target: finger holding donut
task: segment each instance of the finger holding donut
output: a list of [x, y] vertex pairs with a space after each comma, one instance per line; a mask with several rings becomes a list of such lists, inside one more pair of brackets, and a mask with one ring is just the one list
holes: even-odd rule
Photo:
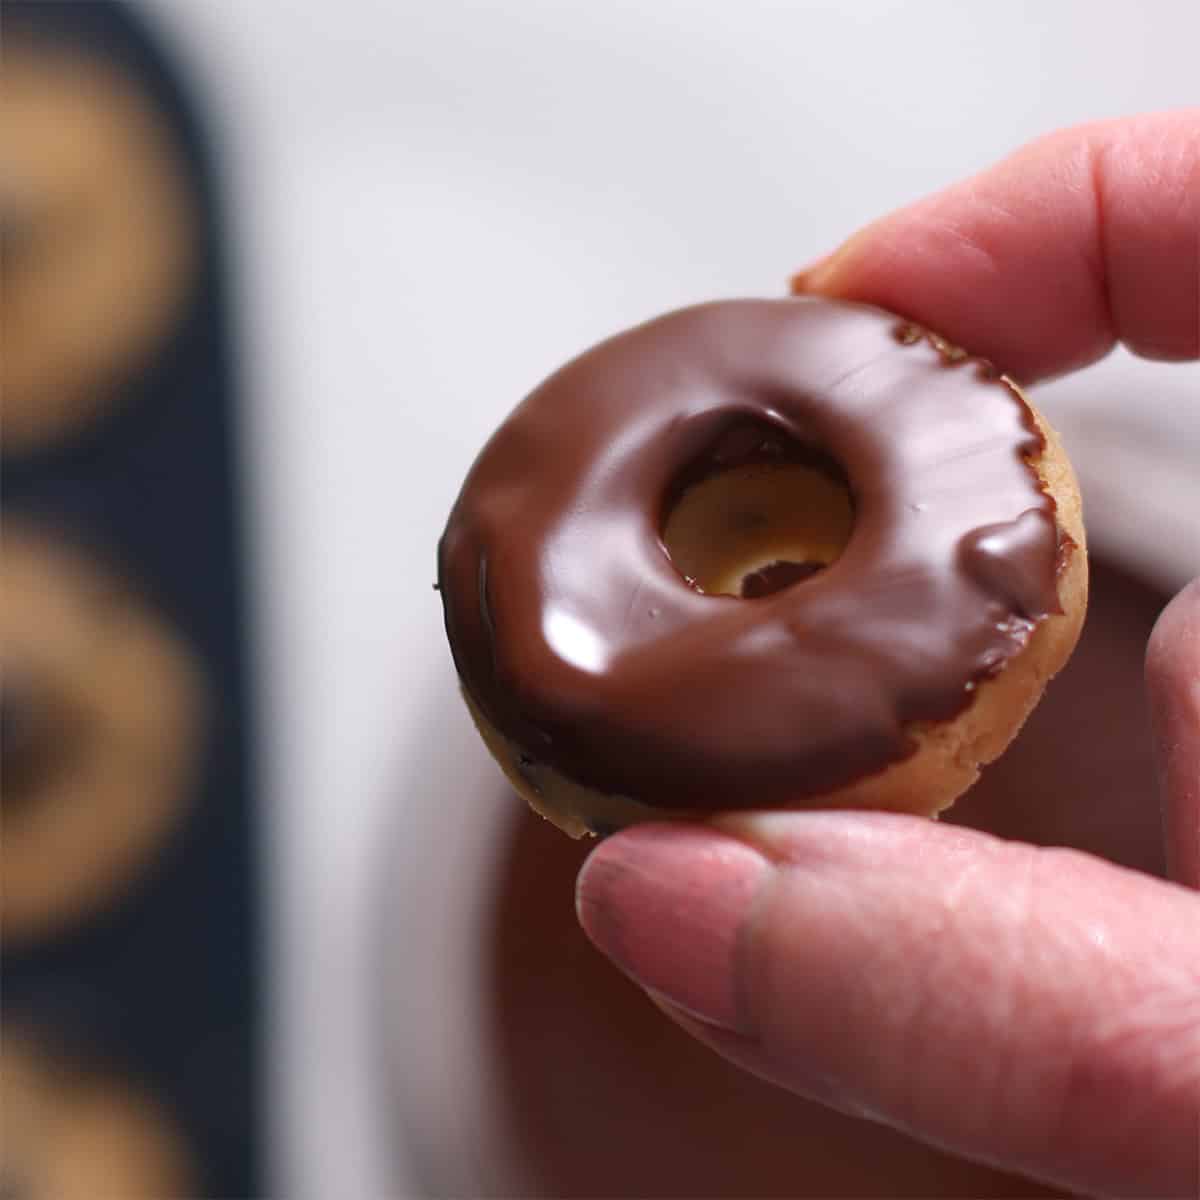
[[[880, 813], [737, 813], [709, 825], [647, 825], [609, 837], [592, 853], [578, 880], [578, 911], [587, 934], [682, 1027], [726, 1057], [794, 1091], [982, 1161], [1037, 1177], [1074, 1194], [1190, 1197], [1200, 1192], [1200, 900], [1200, 713], [1200, 591], [1192, 584], [1161, 616], [1147, 652], [1146, 677], [1158, 743], [1169, 855], [1178, 883], [1164, 882], [1075, 852], [1007, 843], [977, 832]], [[1147, 357], [1182, 358], [1200, 355], [1200, 109], [1098, 125], [1053, 135], [982, 175], [877, 223], [796, 281], [802, 292], [890, 306], [993, 358], [1031, 381], [1095, 361], [1118, 340]]]
[[1026, 385], [1102, 359], [1118, 341], [1140, 357], [1163, 360], [1191, 360], [1200, 354], [1200, 108], [1097, 123], [1056, 132], [1031, 143], [991, 169], [881, 219], [793, 278], [795, 292], [875, 304], [904, 313], [1000, 364]]

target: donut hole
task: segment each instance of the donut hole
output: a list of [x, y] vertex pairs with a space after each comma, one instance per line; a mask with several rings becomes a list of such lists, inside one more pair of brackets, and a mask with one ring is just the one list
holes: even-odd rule
[[3, 791], [0, 795], [0, 810], [8, 817], [21, 810], [26, 802], [37, 797], [42, 783], [60, 764], [63, 729], [52, 701], [18, 669], [14, 670], [5, 662], [3, 672], [3, 690], [0, 694], [0, 777], [3, 781]]
[[843, 473], [833, 460], [808, 453], [804, 463], [781, 461], [744, 463], [713, 474], [686, 489], [669, 511], [662, 534], [663, 546], [675, 567], [698, 591], [755, 600], [803, 582], [836, 561], [849, 540], [854, 522], [853, 500]]

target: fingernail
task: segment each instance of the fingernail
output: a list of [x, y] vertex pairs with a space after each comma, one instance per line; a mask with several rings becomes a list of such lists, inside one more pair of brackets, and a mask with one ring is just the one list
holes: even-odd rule
[[854, 233], [829, 253], [793, 274], [790, 280], [790, 289], [793, 294], [806, 294], [811, 293], [837, 295], [843, 292], [848, 267], [852, 276], [855, 264], [859, 261], [864, 244], [869, 248], [872, 243], [872, 231], [875, 226], [868, 226]]
[[841, 256], [840, 248], [820, 258], [792, 275], [789, 282], [791, 294], [799, 294], [823, 291], [836, 273], [837, 263]]
[[789, 280], [789, 289], [794, 294], [802, 293], [810, 290], [811, 281], [820, 274], [831, 256], [827, 255], [812, 263], [808, 266], [792, 274]]
[[745, 844], [710, 829], [684, 826], [641, 826], [611, 838], [594, 851], [579, 874], [576, 896], [578, 918], [591, 941], [642, 987], [701, 1020], [742, 1034], [752, 1032], [742, 999], [737, 958], [756, 896], [773, 869], [765, 858]]

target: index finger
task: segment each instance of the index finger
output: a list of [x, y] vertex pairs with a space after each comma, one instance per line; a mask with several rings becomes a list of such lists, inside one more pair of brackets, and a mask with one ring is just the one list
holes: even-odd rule
[[1088, 124], [1039, 139], [987, 171], [877, 221], [849, 239], [837, 252], [793, 278], [792, 289], [875, 304], [920, 322], [1027, 383], [1066, 372], [1102, 358], [1117, 341], [1147, 359], [1180, 360], [1200, 357], [1200, 108]]

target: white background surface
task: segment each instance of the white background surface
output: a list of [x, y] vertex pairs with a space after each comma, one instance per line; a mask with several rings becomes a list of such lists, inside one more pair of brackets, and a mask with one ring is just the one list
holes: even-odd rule
[[[388, 0], [312, 4], [271, 0], [158, 0], [150, 8], [195, 71], [226, 144], [247, 358], [247, 430], [267, 732], [272, 944], [273, 1115], [277, 1194], [298, 1197], [405, 1195], [407, 1151], [373, 1094], [377, 870], [397, 808], [409, 810], [413, 838], [481, 755], [459, 721], [434, 729], [452, 686], [433, 581], [435, 541], [466, 467], [492, 426], [545, 372], [598, 337], [668, 307], [723, 295], [780, 293], [787, 275], [874, 215], [983, 166], [1033, 135], [1073, 121], [1199, 101], [1200, 6], [1189, 1], [830, 3]], [[1200, 369], [1149, 367], [1120, 357], [1060, 388], [1052, 401], [1117, 540], [1133, 547], [1156, 541], [1097, 447], [1151, 447], [1168, 488], [1174, 563], [1149, 565], [1179, 575], [1187, 555], [1200, 567], [1200, 531], [1177, 499], [1200, 456]], [[455, 852], [444, 840], [410, 856], [435, 878]], [[436, 946], [409, 968], [425, 989], [451, 948]], [[387, 1175], [389, 1150], [400, 1160], [400, 1176]]]

